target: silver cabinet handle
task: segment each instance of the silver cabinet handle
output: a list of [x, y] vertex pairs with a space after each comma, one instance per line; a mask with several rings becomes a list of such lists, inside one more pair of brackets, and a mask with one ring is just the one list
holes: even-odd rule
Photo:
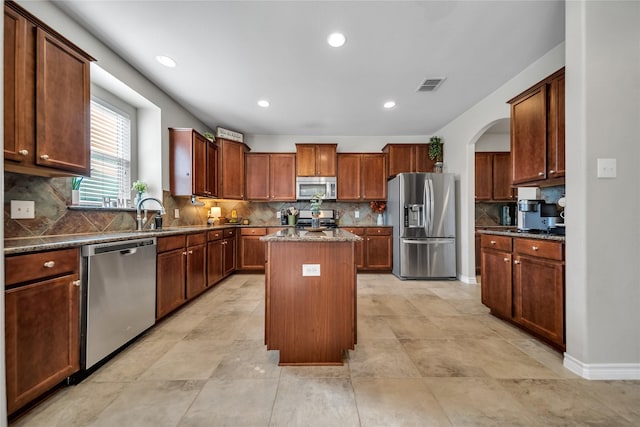
[[493, 240], [491, 240], [490, 243], [491, 245], [495, 245], [497, 242]]
[[183, 256], [186, 256], [187, 254], [186, 250], [185, 252], [182, 253]]
[[504, 262], [509, 262], [509, 258], [506, 257], [504, 258], [503, 259]]
[[43, 160], [48, 160], [49, 158], [49, 156], [45, 154], [44, 154], [39, 157]]
[[79, 287], [81, 283], [81, 281], [80, 280], [76, 280], [71, 283], [75, 286], [78, 287]]
[[23, 149], [18, 152], [18, 153], [23, 156], [27, 156], [29, 154], [28, 150], [24, 149]]
[[519, 264], [522, 263], [518, 260], [515, 260], [514, 263], [515, 264]]
[[46, 268], [53, 268], [55, 266], [55, 262], [53, 261], [48, 261], [44, 262], [43, 266]]
[[550, 175], [551, 174], [554, 174], [555, 172], [555, 170], [549, 170]]
[[538, 176], [543, 176], [544, 174], [544, 172], [540, 172], [539, 171]]
[[194, 251], [190, 250], [189, 249], [188, 254], [193, 254], [193, 252]]
[[539, 249], [540, 248], [536, 246], [532, 246], [532, 250], [534, 251], [538, 251]]

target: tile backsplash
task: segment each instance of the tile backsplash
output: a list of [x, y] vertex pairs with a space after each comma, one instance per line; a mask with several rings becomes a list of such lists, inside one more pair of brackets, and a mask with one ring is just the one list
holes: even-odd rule
[[[4, 226], [5, 238], [26, 237], [67, 234], [128, 231], [136, 228], [135, 212], [131, 210], [67, 208], [71, 203], [71, 178], [48, 178], [10, 173], [4, 173], [5, 183]], [[193, 206], [189, 198], [170, 196], [169, 191], [163, 191], [163, 201], [167, 213], [164, 217], [164, 226], [173, 226], [206, 225], [209, 208], [213, 206], [221, 207], [222, 217], [231, 217], [231, 211], [235, 209], [238, 217], [249, 219], [251, 225], [277, 225], [281, 222], [276, 216], [279, 211], [293, 205], [298, 209], [309, 209], [308, 202], [279, 202], [269, 203], [223, 200], [214, 200], [202, 199], [204, 206]], [[377, 215], [371, 211], [368, 203], [346, 203], [326, 202], [322, 204], [322, 209], [336, 209], [340, 225], [375, 225]], [[35, 219], [10, 219], [10, 200], [35, 200]], [[179, 209], [179, 218], [175, 218], [175, 209]], [[355, 211], [359, 211], [359, 218], [355, 218]]]

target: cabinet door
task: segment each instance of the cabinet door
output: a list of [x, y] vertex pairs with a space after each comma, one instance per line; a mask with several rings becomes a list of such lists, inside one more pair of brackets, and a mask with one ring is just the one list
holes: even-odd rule
[[270, 199], [270, 185], [269, 181], [270, 173], [270, 155], [262, 153], [248, 153], [245, 155], [246, 169], [246, 196], [247, 200], [257, 200], [266, 201]]
[[366, 228], [356, 227], [358, 228], [345, 228], [345, 230], [351, 233], [362, 237], [362, 240], [355, 242], [355, 257], [356, 265], [357, 269], [363, 269], [365, 266], [365, 246], [366, 238], [365, 236], [366, 232]]
[[337, 199], [341, 201], [354, 201], [361, 200], [361, 154], [339, 154], [338, 157], [337, 195]]
[[217, 240], [208, 242], [207, 249], [207, 276], [208, 286], [211, 286], [219, 282], [223, 277], [223, 244], [222, 240]]
[[245, 270], [264, 271], [265, 267], [265, 243], [260, 240], [260, 236], [240, 236], [239, 259], [239, 270]]
[[547, 137], [547, 118], [546, 85], [541, 85], [540, 87], [513, 102], [511, 106], [511, 144], [512, 166], [512, 183], [517, 184], [537, 181], [546, 179]]
[[511, 319], [512, 315], [512, 256], [510, 252], [497, 251], [491, 250], [482, 250], [481, 261], [481, 302], [490, 309], [493, 314], [504, 318]]
[[361, 181], [361, 196], [362, 200], [386, 200], [387, 196], [387, 186], [386, 159], [385, 154], [361, 154], [361, 161], [360, 173]]
[[492, 200], [492, 196], [493, 176], [492, 172], [493, 168], [492, 163], [492, 154], [490, 153], [479, 152], [475, 154], [475, 201], [488, 200]]
[[210, 196], [208, 188], [207, 163], [208, 158], [207, 151], [208, 140], [207, 140], [202, 136], [194, 132], [193, 131], [192, 142], [192, 190], [194, 195]]
[[312, 144], [296, 144], [296, 171], [297, 176], [316, 176], [316, 145]]
[[218, 193], [218, 151], [214, 142], [208, 141], [207, 144], [207, 189], [210, 196], [217, 197]]
[[37, 32], [36, 103], [36, 164], [82, 175], [90, 176], [90, 76], [89, 61], [53, 36], [38, 28]]
[[565, 177], [565, 81], [564, 72], [551, 81], [549, 88], [548, 149], [547, 155], [548, 167], [548, 178]]
[[5, 292], [6, 377], [8, 413], [12, 413], [53, 387], [70, 375], [79, 370], [79, 287], [73, 284], [79, 279], [77, 273], [12, 289]]
[[[415, 144], [415, 172], [433, 172], [435, 164], [435, 160], [431, 160], [428, 155], [429, 151], [429, 144]], [[444, 148], [443, 151], [444, 154]]]
[[[28, 100], [33, 98], [33, 89], [29, 87], [27, 73], [27, 57], [33, 54], [33, 52], [27, 53], [28, 43], [28, 24], [25, 18], [9, 8], [5, 6], [4, 19], [4, 152], [5, 159], [17, 162], [22, 162], [28, 159], [33, 159], [34, 153], [33, 131], [27, 131], [33, 119], [33, 114], [28, 118], [30, 109]], [[33, 83], [33, 75], [31, 75], [30, 83]]]
[[535, 333], [560, 345], [564, 344], [564, 288], [563, 284], [564, 272], [564, 266], [561, 262], [532, 257], [515, 255], [513, 278], [514, 296], [514, 320]]
[[366, 235], [365, 254], [365, 265], [367, 269], [376, 270], [392, 270], [392, 241], [391, 236]]
[[220, 170], [219, 195], [220, 198], [236, 199], [243, 199], [244, 195], [244, 162], [245, 146], [241, 143], [219, 139], [221, 143], [219, 147], [221, 153], [219, 153], [219, 172]]
[[493, 200], [513, 200], [513, 190], [511, 184], [511, 155], [508, 151], [504, 153], [494, 153], [493, 156], [492, 178], [493, 182], [492, 189], [493, 187]]
[[480, 275], [481, 273], [481, 268], [482, 264], [481, 262], [482, 258], [481, 247], [481, 234], [477, 232], [475, 232], [475, 263], [476, 275]]
[[296, 196], [295, 179], [296, 155], [292, 153], [285, 153], [281, 154], [270, 154], [270, 171], [269, 180], [271, 200], [278, 201], [296, 201]]
[[223, 240], [223, 253], [224, 251], [223, 260], [223, 274], [225, 277], [234, 272], [236, 268], [236, 237]]
[[337, 175], [337, 167], [336, 144], [318, 144], [316, 151], [316, 176], [325, 176], [332, 177]]
[[186, 299], [190, 299], [206, 290], [208, 284], [207, 280], [206, 257], [206, 245], [196, 245], [187, 248], [186, 267]]
[[399, 173], [411, 172], [415, 172], [415, 153], [416, 151], [414, 145], [410, 144], [400, 144], [398, 145], [392, 145], [388, 147], [388, 178], [391, 178], [395, 176]]
[[183, 248], [175, 250], [157, 254], [157, 298], [156, 319], [160, 319], [183, 304], [185, 300], [185, 264], [186, 250]]

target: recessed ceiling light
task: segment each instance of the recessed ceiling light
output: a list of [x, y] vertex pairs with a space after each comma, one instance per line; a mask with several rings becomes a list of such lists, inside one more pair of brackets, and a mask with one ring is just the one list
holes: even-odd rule
[[265, 100], [260, 100], [256, 103], [261, 107], [266, 108], [270, 106], [270, 105], [269, 101]]
[[346, 42], [346, 37], [341, 33], [333, 33], [328, 36], [327, 41], [330, 46], [335, 47], [339, 47], [343, 46]]
[[383, 104], [383, 106], [384, 108], [389, 109], [394, 108], [396, 105], [397, 104], [393, 101], [388, 101]]
[[167, 67], [172, 68], [176, 67], [177, 64], [175, 60], [167, 56], [162, 55], [158, 55], [157, 57], [156, 55], [156, 60], [161, 64]]

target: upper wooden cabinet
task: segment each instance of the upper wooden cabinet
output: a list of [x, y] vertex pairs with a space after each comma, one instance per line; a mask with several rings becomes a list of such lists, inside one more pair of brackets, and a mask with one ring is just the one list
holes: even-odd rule
[[387, 196], [386, 167], [386, 155], [381, 153], [342, 153], [337, 155], [338, 163], [337, 188], [337, 200], [342, 201], [386, 200]]
[[244, 187], [245, 189], [245, 153], [251, 150], [243, 143], [219, 138], [217, 139], [218, 151], [218, 198], [243, 200], [245, 196]]
[[564, 97], [564, 67], [562, 69], [548, 77], [531, 88], [509, 101], [511, 105], [511, 143], [512, 165], [512, 184], [517, 185], [527, 184], [539, 185], [550, 179], [557, 182], [556, 178], [563, 178], [565, 174]]
[[336, 159], [337, 144], [296, 144], [296, 176], [325, 176], [332, 177], [337, 175], [337, 157]]
[[217, 183], [217, 146], [192, 128], [169, 128], [170, 142], [170, 188], [172, 196], [187, 196], [196, 195], [206, 197], [216, 197], [218, 192]]
[[475, 154], [475, 201], [509, 201], [514, 199], [514, 192], [511, 186], [511, 156], [509, 152], [479, 152]]
[[90, 63], [94, 59], [13, 2], [5, 2], [4, 17], [4, 137], [5, 171], [45, 176], [90, 175]]
[[292, 153], [245, 153], [246, 179], [246, 199], [258, 201], [292, 201], [296, 200], [295, 184], [295, 173], [296, 155]]
[[392, 178], [400, 173], [425, 172], [433, 172], [435, 161], [431, 160], [428, 155], [429, 149], [429, 144], [388, 144], [383, 147], [382, 151], [388, 155], [387, 165], [388, 178]]

